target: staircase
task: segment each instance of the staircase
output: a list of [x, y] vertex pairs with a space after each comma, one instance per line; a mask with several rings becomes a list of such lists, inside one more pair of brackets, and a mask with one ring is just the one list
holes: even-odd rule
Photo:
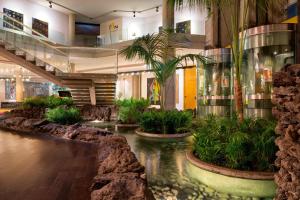
[[[106, 106], [113, 105], [115, 96], [117, 76], [116, 74], [102, 74], [80, 73], [68, 73], [69, 62], [69, 58], [67, 54], [51, 45], [47, 42], [22, 30], [17, 31], [0, 28], [0, 55], [5, 58], [17, 64], [53, 83], [59, 86], [69, 88], [75, 105], [80, 106], [87, 104]], [[6, 20], [5, 22], [13, 27], [15, 26]], [[1, 14], [10, 19], [11, 18], [3, 13]], [[32, 32], [36, 32], [29, 27], [28, 27]], [[25, 28], [27, 26], [22, 24]], [[2, 19], [4, 23], [3, 16]]]

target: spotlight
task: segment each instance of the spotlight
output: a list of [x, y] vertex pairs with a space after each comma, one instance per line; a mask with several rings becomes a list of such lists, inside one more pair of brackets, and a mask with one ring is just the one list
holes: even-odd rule
[[133, 11], [133, 16], [135, 19], [136, 15], [136, 11]]
[[52, 1], [49, 1], [49, 7], [52, 8]]
[[156, 8], [156, 12], [159, 12], [159, 7], [157, 6]]

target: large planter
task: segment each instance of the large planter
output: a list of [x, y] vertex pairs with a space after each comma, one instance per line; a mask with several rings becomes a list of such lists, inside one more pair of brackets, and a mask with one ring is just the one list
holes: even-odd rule
[[141, 131], [141, 129], [138, 129], [135, 131], [137, 135], [150, 138], [156, 138], [169, 139], [184, 138], [192, 135], [191, 134], [191, 133], [175, 134], [163, 134], [149, 133]]
[[274, 180], [274, 173], [268, 172], [262, 172], [244, 171], [236, 170], [218, 166], [204, 162], [200, 160], [191, 152], [187, 152], [188, 165], [187, 166], [189, 175], [196, 179], [219, 192], [224, 193], [230, 194], [238, 196], [252, 197], [267, 198], [271, 198], [275, 196], [276, 186]]

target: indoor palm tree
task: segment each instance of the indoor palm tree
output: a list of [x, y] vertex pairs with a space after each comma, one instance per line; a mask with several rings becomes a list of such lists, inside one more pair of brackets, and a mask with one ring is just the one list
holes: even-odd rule
[[157, 34], [148, 34], [136, 39], [133, 44], [124, 49], [119, 53], [125, 55], [126, 59], [130, 59], [137, 58], [143, 60], [146, 64], [150, 66], [154, 74], [156, 80], [160, 86], [160, 105], [162, 110], [165, 108], [166, 92], [169, 86], [166, 81], [175, 73], [177, 66], [181, 65], [184, 60], [186, 64], [188, 60], [195, 61], [205, 63], [206, 61], [205, 57], [197, 54], [188, 54], [181, 56], [177, 56], [173, 55], [174, 50], [172, 47], [171, 37], [173, 32], [169, 30], [165, 30]]
[[269, 8], [277, 10], [283, 10], [285, 7], [286, 0], [169, 0], [169, 3], [174, 5], [178, 8], [184, 6], [185, 1], [190, 8], [198, 6], [205, 8], [216, 8], [220, 11], [221, 15], [225, 18], [225, 13], [229, 13], [228, 17], [228, 21], [224, 19], [226, 26], [227, 32], [231, 42], [232, 53], [233, 57], [234, 73], [234, 90], [235, 108], [237, 113], [240, 120], [243, 120], [243, 97], [242, 92], [241, 73], [241, 69], [243, 60], [244, 47], [245, 39], [247, 36], [247, 31], [248, 25], [247, 23], [250, 6], [256, 4], [259, 9], [257, 15], [259, 17], [266, 14]]

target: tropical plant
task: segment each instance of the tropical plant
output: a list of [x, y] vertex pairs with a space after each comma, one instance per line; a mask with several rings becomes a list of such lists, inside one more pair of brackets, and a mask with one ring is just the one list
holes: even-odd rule
[[139, 121], [142, 114], [145, 110], [150, 104], [148, 100], [142, 99], [137, 99], [129, 98], [131, 99], [116, 100], [116, 102], [115, 103], [118, 108], [118, 119], [120, 123], [125, 124], [137, 124]]
[[277, 148], [275, 144], [275, 122], [264, 119], [255, 119], [247, 118], [240, 122], [236, 114], [231, 118], [226, 118], [210, 115], [198, 122], [198, 127], [194, 134], [194, 146], [193, 144], [194, 153], [200, 160], [221, 166], [242, 170], [269, 171], [275, 171], [274, 164], [276, 156]]
[[[268, 8], [272, 8], [278, 10], [276, 11], [284, 10], [286, 2], [286, 0], [244, 0], [242, 4], [240, 0], [187, 0], [187, 5], [191, 8], [198, 6], [203, 8], [207, 8], [210, 13], [213, 9], [210, 8], [217, 8], [220, 12], [222, 16], [226, 16], [225, 13], [229, 13], [229, 17], [228, 21], [224, 20], [226, 26], [228, 37], [230, 38], [233, 58], [234, 72], [235, 73], [234, 90], [235, 105], [236, 111], [240, 120], [244, 120], [243, 113], [243, 97], [242, 93], [241, 72], [241, 67], [242, 67], [245, 39], [247, 36], [247, 32], [245, 31], [248, 27], [247, 23], [249, 11], [251, 5], [257, 5], [258, 9], [258, 17], [266, 14]], [[185, 0], [168, 0], [171, 5], [180, 8], [184, 5]]]
[[175, 72], [178, 65], [182, 64], [183, 61], [191, 60], [192, 61], [199, 61], [205, 63], [206, 59], [202, 56], [197, 54], [189, 54], [181, 56], [177, 56], [173, 55], [174, 49], [172, 49], [172, 44], [170, 39], [173, 34], [171, 30], [164, 30], [157, 34], [148, 34], [136, 39], [133, 44], [121, 50], [121, 54], [125, 55], [126, 59], [130, 60], [136, 58], [143, 60], [145, 64], [150, 65], [153, 72], [156, 80], [160, 86], [160, 106], [163, 111], [165, 107], [166, 98], [166, 94], [168, 90], [169, 84], [167, 84], [169, 79]]
[[51, 96], [46, 97], [44, 96], [38, 96], [30, 97], [25, 99], [22, 105], [24, 109], [35, 108], [53, 108], [64, 105], [67, 106], [72, 106], [73, 104], [73, 102], [71, 98], [67, 97], [60, 97], [53, 95]]
[[82, 120], [81, 118], [80, 111], [76, 108], [70, 108], [56, 107], [58, 108], [49, 109], [46, 113], [46, 119], [51, 122], [62, 124], [73, 124], [81, 121]]
[[184, 133], [188, 131], [191, 125], [192, 119], [192, 113], [188, 111], [181, 111], [175, 110], [165, 111], [161, 111], [151, 110], [153, 111], [146, 112], [141, 116], [140, 123], [141, 129], [146, 132], [153, 133], [171, 134]]

